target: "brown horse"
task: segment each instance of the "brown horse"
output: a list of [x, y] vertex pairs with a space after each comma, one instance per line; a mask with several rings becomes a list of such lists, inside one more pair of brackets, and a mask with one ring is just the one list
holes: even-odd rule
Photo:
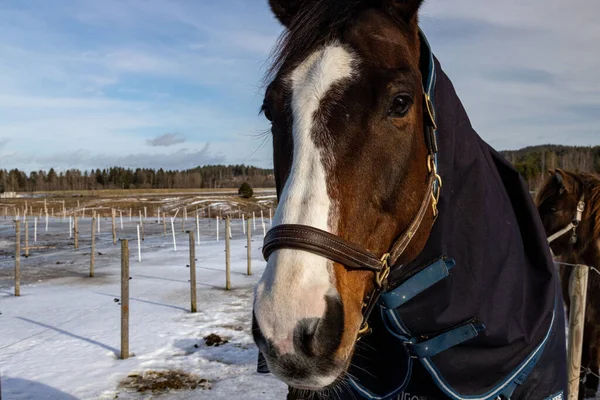
[[[550, 243], [553, 253], [567, 263], [588, 265], [600, 270], [600, 177], [594, 174], [578, 173], [559, 169], [550, 171], [550, 175], [541, 188], [537, 196], [538, 209], [548, 236], [561, 232], [575, 220], [575, 225]], [[591, 272], [589, 276], [584, 332], [584, 344], [582, 358], [582, 378], [585, 377], [580, 390], [580, 397], [594, 397], [598, 391], [600, 382], [597, 376], [600, 372], [600, 297], [597, 293], [600, 288], [600, 275]], [[559, 265], [563, 297], [569, 309], [569, 284], [572, 267]], [[577, 207], [581, 201], [583, 210], [579, 223], [577, 216]], [[588, 368], [592, 373], [586, 373]]]
[[277, 47], [262, 110], [272, 125], [274, 167], [279, 204], [262, 250], [268, 265], [256, 289], [253, 313], [253, 336], [271, 372], [294, 389], [305, 390], [314, 398], [326, 397], [332, 389], [340, 399], [368, 398], [375, 399], [528, 399], [559, 398], [565, 389], [564, 315], [555, 307], [560, 296], [558, 281], [535, 206], [517, 172], [475, 134], [448, 78], [442, 71], [417, 23], [422, 0], [270, 0], [271, 10], [286, 29]]

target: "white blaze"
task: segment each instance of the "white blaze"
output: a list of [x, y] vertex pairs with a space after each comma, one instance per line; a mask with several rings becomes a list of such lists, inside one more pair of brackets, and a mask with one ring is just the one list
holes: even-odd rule
[[[323, 150], [316, 147], [312, 137], [315, 129], [315, 115], [323, 99], [335, 84], [352, 76], [354, 59], [351, 53], [340, 45], [332, 44], [313, 53], [292, 72], [289, 80], [291, 84], [293, 125], [293, 160], [291, 170], [281, 196], [273, 221], [273, 226], [284, 224], [296, 224], [307, 225], [334, 233], [335, 227], [328, 226], [333, 205], [328, 193]], [[331, 283], [328, 268], [329, 260], [305, 251], [281, 249], [271, 255], [265, 272], [257, 288], [255, 313], [258, 323], [265, 338], [272, 340], [282, 353], [293, 352], [292, 336], [298, 321], [305, 318], [319, 318], [324, 315], [326, 304], [324, 298], [327, 293], [336, 294], [335, 289]]]

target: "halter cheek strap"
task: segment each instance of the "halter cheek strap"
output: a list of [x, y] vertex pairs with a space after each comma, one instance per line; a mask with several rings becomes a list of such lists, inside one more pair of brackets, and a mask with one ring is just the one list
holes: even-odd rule
[[560, 230], [552, 235], [547, 239], [549, 244], [551, 243], [568, 232], [572, 230], [572, 235], [570, 240], [572, 244], [577, 243], [578, 238], [577, 233], [577, 229], [582, 219], [583, 214], [585, 210], [585, 196], [586, 195], [582, 194], [579, 200], [574, 218], [571, 223], [564, 228]]

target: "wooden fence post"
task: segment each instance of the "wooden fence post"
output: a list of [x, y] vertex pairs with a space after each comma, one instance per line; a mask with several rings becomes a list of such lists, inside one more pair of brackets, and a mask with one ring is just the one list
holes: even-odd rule
[[167, 214], [163, 213], [163, 235], [165, 236], [167, 235], [166, 222], [166, 215]]
[[28, 232], [29, 234], [28, 228], [28, 224], [27, 217], [25, 217], [23, 223], [24, 221], [24, 225], [25, 243], [25, 256], [26, 258], [29, 257], [29, 243]]
[[121, 241], [121, 359], [124, 360], [129, 358], [129, 253], [128, 240], [125, 239]]
[[137, 228], [137, 235], [138, 253], [138, 262], [142, 263], [141, 262], [141, 248], [140, 231], [140, 227], [138, 223]]
[[174, 217], [171, 217], [171, 225], [172, 233], [173, 243], [174, 251], [176, 252], [177, 250], [176, 245], [176, 241], [174, 227]]
[[20, 296], [20, 220], [15, 220], [16, 228], [16, 242], [15, 263], [15, 296], [18, 297]]
[[189, 235], [190, 262], [189, 268], [190, 266], [190, 278], [191, 300], [191, 313], [197, 313], [197, 301], [196, 278], [196, 273], [195, 250], [195, 245], [194, 232], [190, 230]]
[[226, 233], [229, 231], [230, 227], [230, 219], [228, 215], [226, 218], [226, 232], [225, 236], [226, 250], [226, 290], [231, 290], [230, 271], [230, 240], [231, 242], [229, 235]]
[[74, 220], [74, 233], [75, 249], [78, 249], [79, 247], [79, 241], [78, 222], [78, 217], [75, 213]]
[[116, 237], [116, 212], [114, 208], [113, 207], [111, 211], [112, 221], [112, 228], [113, 244], [116, 245], [117, 238]]
[[589, 268], [586, 266], [580, 265], [573, 268], [570, 281], [570, 306], [568, 348], [568, 366], [569, 400], [577, 400], [578, 398], [581, 368], [581, 360], [583, 341], [587, 292]]
[[246, 232], [247, 238], [247, 275], [252, 275], [251, 262], [251, 220], [248, 218], [246, 222], [247, 226]]
[[141, 231], [141, 235], [143, 241], [145, 239], [144, 228], [144, 224], [142, 216], [142, 213], [140, 209], [139, 213], [140, 225]]
[[196, 222], [197, 240], [197, 244], [200, 245], [200, 222], [198, 210], [196, 208]]
[[184, 232], [185, 232], [185, 220], [186, 220], [185, 216], [185, 212], [186, 208], [184, 208], [184, 210], [182, 214], [182, 224], [181, 231]]
[[96, 219], [95, 214], [92, 219], [91, 234], [91, 243], [90, 264], [90, 271], [89, 275], [90, 277], [94, 277], [95, 258], [96, 242]]

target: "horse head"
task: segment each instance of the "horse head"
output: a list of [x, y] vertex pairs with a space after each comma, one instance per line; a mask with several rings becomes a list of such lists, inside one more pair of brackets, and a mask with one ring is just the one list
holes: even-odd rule
[[599, 217], [600, 180], [595, 176], [590, 174], [581, 174], [560, 169], [548, 171], [549, 175], [541, 187], [537, 195], [536, 204], [553, 252], [558, 256], [566, 255], [574, 251], [578, 253], [585, 249], [587, 244], [600, 236], [600, 221], [596, 221]]
[[[387, 254], [400, 237], [407, 238], [404, 247], [391, 262], [398, 266], [414, 259], [425, 245], [435, 218], [435, 196], [431, 197], [432, 162], [426, 124], [432, 115], [420, 70], [420, 40], [417, 16], [422, 0], [364, 0], [360, 1], [270, 0], [271, 10], [286, 29], [279, 42], [262, 108], [272, 127], [273, 157], [279, 203], [272, 226], [301, 226], [313, 228], [366, 250], [377, 257]], [[342, 380], [351, 360], [363, 323], [365, 307], [369, 296], [376, 288], [376, 272], [361, 268], [353, 269], [332, 257], [298, 248], [278, 248], [269, 254], [265, 272], [256, 288], [253, 315], [253, 332], [255, 341], [264, 355], [272, 373], [292, 387], [311, 390], [328, 388]], [[414, 224], [416, 214], [420, 223]]]

